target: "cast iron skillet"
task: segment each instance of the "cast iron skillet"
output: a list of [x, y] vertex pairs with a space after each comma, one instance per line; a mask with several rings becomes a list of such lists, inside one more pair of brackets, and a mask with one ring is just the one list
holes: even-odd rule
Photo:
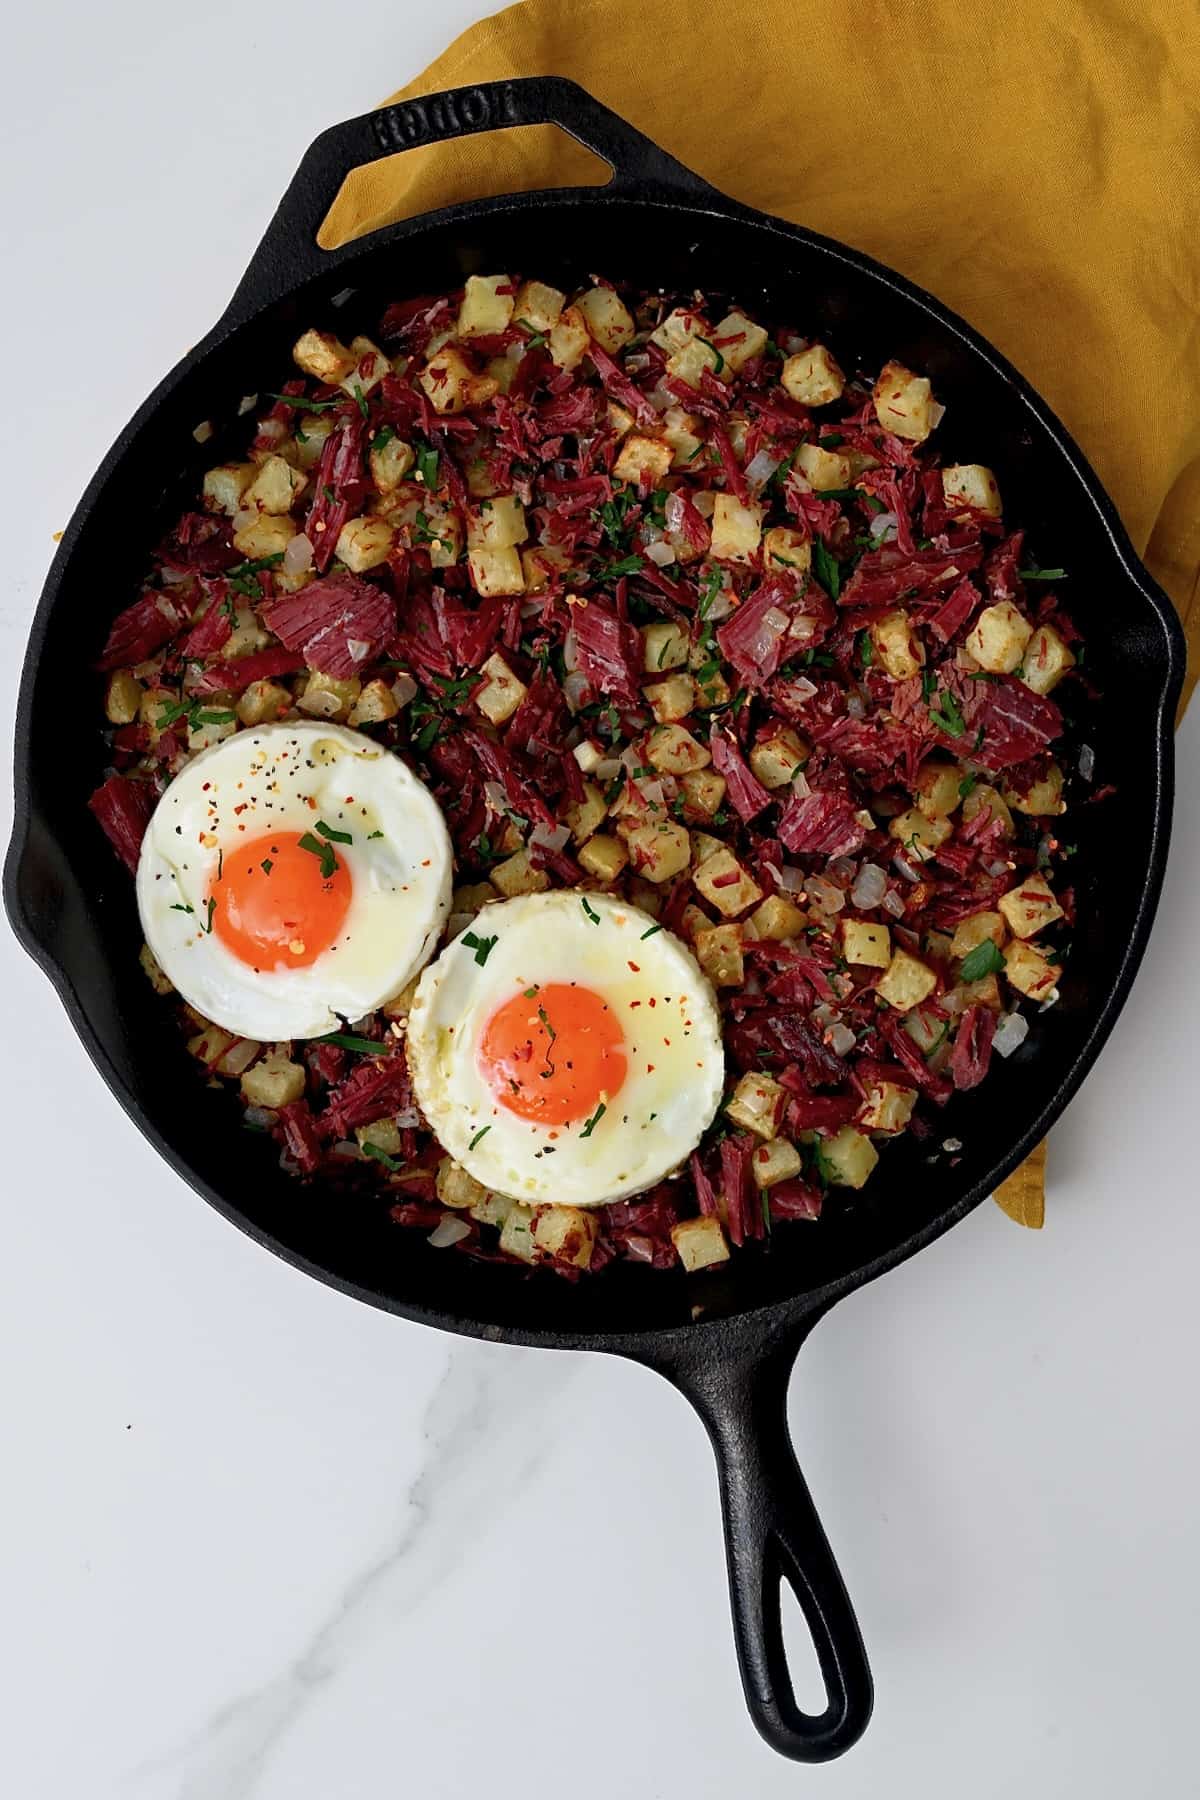
[[[797, 1347], [835, 1301], [922, 1248], [983, 1200], [1041, 1138], [1080, 1084], [1116, 1019], [1144, 950], [1163, 875], [1172, 791], [1171, 725], [1185, 658], [1173, 609], [1136, 560], [1110, 501], [1062, 426], [1011, 366], [935, 299], [858, 252], [742, 206], [708, 186], [571, 82], [541, 77], [456, 90], [358, 117], [323, 134], [308, 152], [224, 317], [138, 410], [89, 486], [57, 552], [33, 626], [17, 716], [15, 829], [5, 871], [5, 900], [18, 937], [54, 982], [83, 1041], [123, 1107], [179, 1174], [256, 1241], [342, 1291], [416, 1321], [500, 1342], [619, 1353], [660, 1371], [702, 1414], [719, 1466], [733, 1611], [744, 1689], [756, 1725], [776, 1751], [804, 1762], [834, 1757], [858, 1739], [872, 1711], [872, 1681], [854, 1614], [787, 1438], [786, 1389]], [[1038, 1019], [1022, 1051], [945, 1111], [945, 1130], [964, 1140], [956, 1167], [911, 1142], [890, 1147], [867, 1193], [810, 1227], [782, 1230], [767, 1255], [745, 1253], [719, 1272], [690, 1278], [620, 1264], [578, 1287], [448, 1255], [389, 1225], [384, 1208], [336, 1206], [281, 1173], [273, 1146], [242, 1131], [233, 1108], [197, 1091], [172, 1022], [134, 965], [140, 939], [131, 885], [83, 809], [104, 760], [61, 756], [62, 691], [85, 693], [117, 595], [135, 591], [149, 547], [209, 465], [236, 450], [238, 398], [282, 376], [289, 342], [309, 322], [371, 332], [387, 300], [459, 285], [469, 272], [515, 267], [568, 287], [593, 271], [651, 286], [729, 290], [762, 318], [795, 320], [868, 370], [892, 355], [929, 374], [947, 412], [938, 437], [947, 458], [984, 459], [996, 468], [1010, 517], [1024, 523], [1044, 566], [1064, 564], [1100, 697], [1085, 723], [1100, 781], [1117, 780], [1116, 794], [1072, 820], [1079, 919], [1058, 1005]], [[326, 254], [314, 236], [349, 170], [409, 146], [505, 126], [554, 122], [613, 166], [608, 186], [500, 196], [430, 213]], [[810, 1716], [794, 1700], [779, 1623], [781, 1580], [792, 1584], [814, 1638], [828, 1696], [825, 1711]], [[191, 432], [205, 418], [217, 424], [216, 439], [198, 448]]]

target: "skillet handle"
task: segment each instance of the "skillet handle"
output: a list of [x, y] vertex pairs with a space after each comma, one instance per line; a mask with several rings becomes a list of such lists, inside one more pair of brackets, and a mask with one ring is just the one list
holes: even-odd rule
[[[232, 300], [223, 325], [250, 315], [311, 277], [328, 273], [359, 248], [364, 239], [328, 252], [318, 246], [315, 236], [347, 176], [356, 168], [407, 149], [508, 127], [554, 123], [611, 166], [614, 179], [600, 191], [616, 196], [718, 198], [716, 191], [573, 81], [557, 76], [531, 76], [453, 89], [391, 105], [336, 125], [323, 132], [308, 149]], [[372, 235], [398, 241], [417, 221], [401, 221]]]
[[[859, 1627], [831, 1550], [793, 1452], [786, 1417], [786, 1391], [798, 1344], [794, 1336], [765, 1347], [753, 1346], [728, 1359], [718, 1354], [688, 1352], [685, 1360], [661, 1369], [693, 1403], [705, 1423], [717, 1457], [737, 1652], [747, 1704], [758, 1731], [777, 1752], [799, 1762], [817, 1763], [839, 1756], [857, 1741], [869, 1722], [873, 1705], [873, 1682]], [[796, 1701], [788, 1668], [781, 1623], [781, 1587], [785, 1578], [796, 1595], [815, 1645], [828, 1703], [819, 1715], [803, 1711]]]

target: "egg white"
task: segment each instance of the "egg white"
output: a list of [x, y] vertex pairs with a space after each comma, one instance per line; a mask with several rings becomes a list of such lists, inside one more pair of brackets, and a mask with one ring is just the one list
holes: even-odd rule
[[[373, 1011], [401, 990], [425, 963], [441, 936], [450, 906], [453, 850], [441, 811], [427, 790], [398, 757], [361, 733], [328, 723], [271, 724], [238, 732], [190, 760], [162, 796], [144, 837], [137, 877], [138, 904], [145, 940], [179, 992], [191, 1005], [226, 1030], [263, 1041], [316, 1036]], [[351, 834], [353, 843], [334, 846], [351, 877], [353, 893], [344, 928], [335, 943], [309, 966], [254, 970], [238, 959], [206, 925], [206, 898], [220, 859], [271, 830], [311, 832], [318, 819]]]
[[[486, 1188], [530, 1204], [598, 1205], [641, 1192], [680, 1167], [714, 1119], [724, 1088], [724, 1059], [717, 1002], [713, 989], [684, 944], [645, 913], [612, 897], [559, 891], [485, 905], [469, 933], [478, 946], [495, 937], [481, 967], [478, 951], [459, 936], [423, 971], [408, 1022], [408, 1058], [418, 1104], [444, 1149]], [[627, 1075], [586, 1137], [582, 1123], [553, 1127], [523, 1119], [500, 1103], [477, 1064], [477, 1047], [487, 1022], [502, 1004], [533, 986], [574, 981], [604, 996], [626, 1036]]]

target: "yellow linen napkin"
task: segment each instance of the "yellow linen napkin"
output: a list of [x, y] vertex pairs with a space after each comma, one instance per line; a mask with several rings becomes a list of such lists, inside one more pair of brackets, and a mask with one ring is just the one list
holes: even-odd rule
[[[952, 0], [857, 0], [853, 6], [689, 0], [686, 7], [649, 9], [639, 0], [527, 0], [471, 27], [394, 100], [484, 80], [538, 73], [569, 76], [727, 194], [863, 249], [939, 295], [1005, 352], [1067, 423], [1115, 500], [1136, 548], [1178, 607], [1189, 638], [1188, 700], [1200, 665], [1200, 124], [1193, 77], [1200, 68], [1200, 7], [1184, 0], [1002, 0], [985, 22]], [[390, 156], [354, 174], [332, 207], [319, 238], [330, 247], [417, 212], [480, 195], [605, 180], [604, 166], [554, 127], [540, 126], [489, 134]], [[1044, 1145], [996, 1194], [1000, 1205], [1023, 1225], [1042, 1224]], [[1086, 625], [1086, 594], [1072, 604]]]

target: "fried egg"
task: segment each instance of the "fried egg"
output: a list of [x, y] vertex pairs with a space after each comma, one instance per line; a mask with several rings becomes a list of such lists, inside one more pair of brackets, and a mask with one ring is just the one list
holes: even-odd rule
[[609, 896], [559, 891], [488, 904], [421, 976], [408, 1021], [408, 1056], [415, 1092], [424, 1116], [446, 1151], [488, 1189], [532, 1204], [597, 1205], [639, 1192], [680, 1167], [712, 1121], [723, 1093], [724, 1061], [717, 1003], [712, 987], [683, 943], [644, 912]]
[[442, 933], [451, 902], [452, 850], [442, 813], [430, 794], [399, 758], [361, 733], [327, 723], [271, 724], [238, 732], [192, 759], [163, 794], [144, 837], [137, 877], [138, 904], [146, 942], [182, 996], [209, 1019], [240, 1036], [264, 1040], [313, 1037], [373, 1011], [399, 992], [427, 961]]

